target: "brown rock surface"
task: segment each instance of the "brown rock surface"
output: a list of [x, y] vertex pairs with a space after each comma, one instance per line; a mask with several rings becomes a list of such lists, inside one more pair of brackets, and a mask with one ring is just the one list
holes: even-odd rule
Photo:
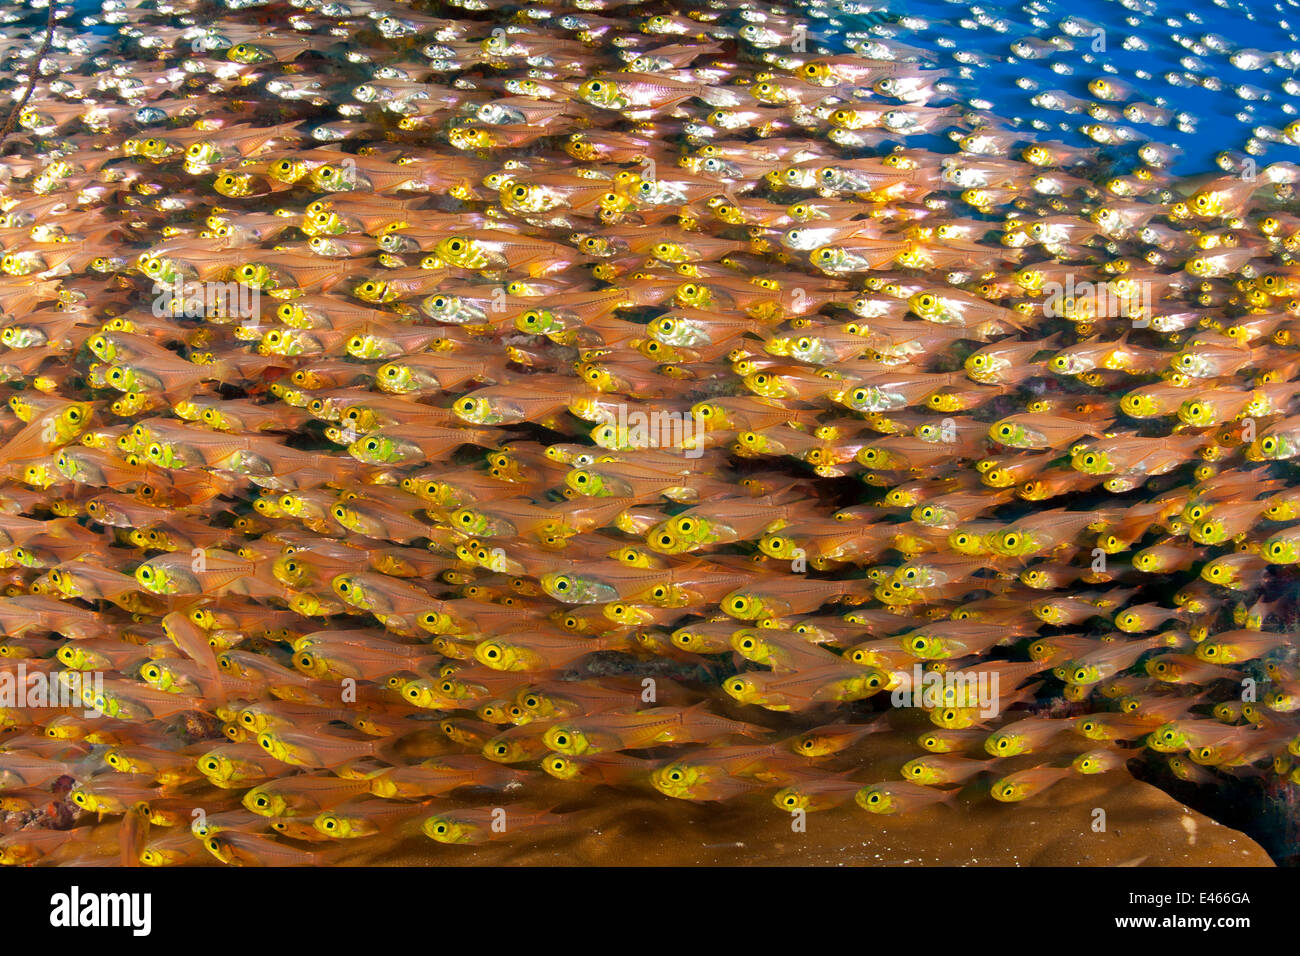
[[[721, 805], [690, 803], [647, 794], [602, 790], [589, 795], [590, 808], [578, 814], [582, 828], [537, 840], [524, 835], [513, 841], [471, 847], [439, 845], [417, 832], [377, 852], [373, 840], [336, 860], [347, 865], [429, 866], [490, 865], [741, 865], [1152, 866], [1272, 866], [1269, 857], [1254, 840], [1185, 807], [1158, 789], [1120, 772], [1069, 780], [1015, 806], [1000, 804], [981, 793], [952, 807], [938, 806], [895, 817], [871, 815], [853, 805], [806, 815], [807, 833], [792, 833], [791, 820], [760, 796]], [[1092, 831], [1093, 808], [1106, 810], [1106, 832]]]

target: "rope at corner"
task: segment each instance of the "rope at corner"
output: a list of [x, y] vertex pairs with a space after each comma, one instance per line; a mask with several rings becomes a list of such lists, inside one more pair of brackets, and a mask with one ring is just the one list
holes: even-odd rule
[[23, 96], [11, 110], [0, 134], [0, 152], [5, 142], [16, 126], [18, 116], [29, 100], [39, 77], [40, 67], [51, 46], [56, 19], [57, 0], [49, 0], [48, 6], [49, 12], [45, 35], [42, 45], [37, 53], [32, 66], [28, 84]]

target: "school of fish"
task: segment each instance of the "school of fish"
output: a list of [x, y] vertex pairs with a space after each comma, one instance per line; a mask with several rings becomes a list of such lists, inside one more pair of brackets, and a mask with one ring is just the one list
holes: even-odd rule
[[[885, 28], [829, 53], [807, 8], [755, 2], [490, 2], [114, 0], [103, 5], [109, 45], [93, 52], [62, 22], [0, 150], [0, 560], [0, 808], [8, 812], [0, 863], [326, 864], [340, 842], [403, 833], [447, 844], [536, 839], [574, 819], [538, 786], [657, 790], [665, 799], [764, 802], [772, 815], [858, 805], [863, 820], [968, 798], [1016, 804], [1075, 776], [1164, 762], [1177, 778], [1212, 786], [1259, 774], [1300, 785], [1300, 669], [1295, 661], [1295, 566], [1300, 563], [1300, 207], [1295, 164], [1176, 177], [1159, 142], [1121, 137], [1119, 119], [1162, 110], [1113, 77], [1090, 82], [1097, 147], [1054, 143], [960, 99], [945, 70]], [[0, 49], [15, 107], [45, 32], [45, 7], [11, 15]], [[860, 773], [861, 755], [897, 729], [900, 699], [929, 717], [911, 758], [891, 777]]]

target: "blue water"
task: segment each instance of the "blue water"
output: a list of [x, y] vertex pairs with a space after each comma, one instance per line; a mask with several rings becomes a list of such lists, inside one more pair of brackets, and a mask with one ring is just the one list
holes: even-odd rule
[[[1259, 2], [1190, 0], [1184, 3], [1102, 0], [1029, 2], [1006, 5], [925, 0], [878, 0], [855, 5], [860, 10], [874, 9], [927, 22], [921, 29], [906, 29], [911, 23], [875, 25], [881, 16], [869, 13], [836, 14], [844, 30], [874, 32], [935, 53], [938, 64], [951, 72], [963, 98], [974, 97], [991, 103], [991, 112], [1028, 129], [1037, 121], [1036, 135], [1079, 145], [1097, 145], [1077, 131], [1082, 124], [1096, 122], [1086, 115], [1039, 109], [1030, 100], [1038, 92], [1057, 89], [1091, 102], [1099, 101], [1086, 87], [1096, 76], [1117, 79], [1133, 87], [1132, 100], [1158, 104], [1196, 119], [1192, 130], [1136, 124], [1120, 116], [1116, 124], [1137, 130], [1144, 139], [1175, 145], [1185, 152], [1172, 168], [1184, 174], [1214, 169], [1219, 152], [1233, 150], [1240, 160], [1253, 139], [1250, 153], [1261, 166], [1275, 160], [1300, 161], [1300, 149], [1285, 141], [1269, 142], [1269, 138], [1300, 116], [1300, 98], [1285, 91], [1288, 80], [1300, 93], [1300, 6], [1291, 0], [1266, 0]], [[1012, 52], [1013, 43], [1027, 37], [1065, 37], [1075, 49], [1054, 51], [1042, 59], [1023, 59]], [[1254, 70], [1241, 69], [1229, 59], [1235, 52], [1248, 49], [1292, 55], [1293, 59]], [[1105, 32], [1069, 37], [1060, 24], [1070, 16], [1084, 18]], [[827, 19], [819, 18], [819, 31], [838, 34]], [[831, 1], [821, 11], [849, 7]], [[813, 1], [804, 6], [815, 15], [819, 5]]]
[[[1034, 94], [1055, 89], [1097, 103], [1086, 85], [1097, 76], [1117, 79], [1133, 87], [1130, 99], [1163, 106], [1191, 119], [1184, 127], [1140, 125], [1122, 117], [1112, 122], [1142, 134], [1138, 144], [1107, 148], [1108, 153], [1136, 164], [1136, 146], [1145, 139], [1169, 144], [1184, 150], [1172, 169], [1186, 175], [1222, 167], [1221, 154], [1229, 150], [1238, 164], [1249, 154], [1259, 165], [1278, 160], [1300, 161], [1300, 149], [1280, 138], [1280, 130], [1300, 117], [1300, 97], [1286, 91], [1288, 84], [1300, 94], [1300, 4], [1295, 0], [1191, 0], [1178, 4], [1148, 0], [1031, 0], [1006, 6], [945, 0], [801, 0], [830, 47], [842, 49], [843, 31], [869, 32], [933, 52], [964, 100], [975, 99], [993, 114], [1040, 137], [1080, 145], [1097, 145], [1078, 130], [1092, 117], [1042, 109], [1031, 103]], [[1026, 59], [1013, 53], [1013, 44], [1028, 37], [1066, 39], [1075, 48], [1055, 50], [1040, 59]], [[81, 34], [109, 35], [117, 28], [101, 23], [82, 25], [83, 18], [97, 14], [101, 0], [73, 0], [72, 22]], [[1233, 54], [1249, 48], [1281, 56], [1259, 69], [1242, 69], [1231, 61]], [[1086, 25], [1081, 36], [1068, 36], [1061, 23], [1069, 17], [1079, 17], [1105, 32], [1099, 37]]]

